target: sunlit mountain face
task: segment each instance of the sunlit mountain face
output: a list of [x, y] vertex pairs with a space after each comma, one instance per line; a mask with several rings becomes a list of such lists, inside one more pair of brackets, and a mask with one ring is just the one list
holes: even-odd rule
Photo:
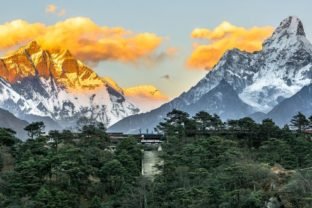
[[69, 50], [61, 50], [61, 49], [52, 51], [48, 50], [43, 50], [35, 40], [26, 46], [21, 48], [13, 54], [1, 59], [0, 72], [0, 76], [11, 84], [14, 84], [19, 82], [26, 78], [35, 77], [37, 76], [46, 79], [52, 78], [61, 86], [70, 90], [86, 90], [95, 89], [104, 85], [105, 83], [95, 72], [80, 61], [74, 58]]
[[107, 77], [101, 77], [81, 61], [75, 58], [69, 50], [65, 49], [44, 50], [36, 41], [32, 41], [27, 45], [1, 59], [0, 66], [0, 75], [2, 83], [7, 89], [2, 91], [2, 107], [12, 111], [16, 114], [28, 114], [40, 116], [47, 116], [58, 121], [62, 121], [67, 120], [74, 121], [83, 116], [102, 122], [108, 126], [117, 121], [127, 116], [146, 111], [158, 106], [168, 100], [168, 97], [162, 94], [153, 86], [142, 86], [123, 89], [115, 82], [111, 79]]
[[140, 111], [134, 104], [130, 103], [124, 95], [122, 90], [119, 90], [118, 85], [112, 81], [107, 81], [103, 78], [99, 77], [95, 72], [80, 61], [74, 58], [70, 51], [66, 50], [58, 50], [54, 51], [44, 50], [39, 46], [37, 42], [33, 41], [26, 46], [21, 48], [14, 53], [6, 57], [1, 59], [0, 73], [2, 89], [1, 92], [2, 96], [0, 105], [18, 115], [30, 114], [40, 116], [47, 116], [58, 121], [74, 121], [80, 117], [85, 116], [92, 119], [100, 121], [108, 125], [117, 121], [122, 118], [139, 112]]

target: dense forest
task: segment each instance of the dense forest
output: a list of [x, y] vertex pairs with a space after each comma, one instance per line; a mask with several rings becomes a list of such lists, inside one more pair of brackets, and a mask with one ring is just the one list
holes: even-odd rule
[[224, 122], [216, 115], [211, 115], [206, 112], [200, 112], [191, 118], [187, 113], [177, 110], [167, 113], [167, 118], [154, 129], [164, 135], [161, 156], [163, 163], [158, 167], [161, 173], [151, 180], [141, 175], [142, 147], [135, 138], [128, 138], [121, 141], [113, 152], [109, 149], [111, 142], [104, 126], [99, 123], [86, 123], [80, 126], [78, 132], [72, 132], [68, 130], [44, 132], [44, 124], [40, 122], [33, 123], [24, 128], [30, 137], [24, 142], [15, 137], [15, 132], [9, 129], [0, 128], [0, 207], [47, 208], [85, 207], [94, 208], [124, 207], [131, 208], [207, 208], [280, 208], [284, 207], [303, 208], [312, 208], [312, 202], [312, 115], [308, 118], [300, 113], [294, 116], [289, 125], [282, 128], [278, 127], [271, 119], [264, 119], [260, 125], [248, 117]]

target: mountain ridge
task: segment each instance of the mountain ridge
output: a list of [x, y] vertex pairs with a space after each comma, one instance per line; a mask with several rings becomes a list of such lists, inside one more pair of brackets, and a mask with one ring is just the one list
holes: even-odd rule
[[[112, 131], [125, 131], [123, 125], [132, 130], [136, 130], [142, 126], [147, 126], [146, 122], [149, 114], [154, 114], [155, 119], [158, 122], [166, 116], [166, 114], [174, 108], [181, 109], [194, 104], [215, 87], [224, 79], [235, 91], [243, 102], [252, 107], [254, 112], [259, 111], [263, 113], [267, 113], [284, 100], [291, 97], [312, 81], [312, 45], [306, 38], [302, 22], [296, 17], [290, 16], [282, 21], [270, 38], [264, 41], [262, 50], [250, 53], [234, 49], [227, 51], [211, 71], [209, 71], [205, 77], [187, 91], [171, 101], [148, 113], [131, 116], [120, 121], [113, 125], [110, 129]], [[152, 129], [155, 122], [148, 126]], [[157, 116], [155, 112], [160, 113]]]
[[272, 109], [266, 116], [266, 117], [271, 118], [280, 126], [282, 126], [289, 123], [292, 117], [299, 112], [300, 112], [307, 116], [307, 117], [312, 115], [312, 82], [310, 85], [304, 86], [301, 90], [291, 97], [284, 100]]
[[91, 69], [78, 60], [74, 58], [68, 50], [49, 51], [41, 48], [36, 41], [32, 41], [27, 45], [19, 49], [14, 53], [0, 59], [0, 86], [2, 97], [0, 100], [0, 106], [12, 112], [17, 116], [21, 115], [28, 114], [44, 117], [48, 116], [57, 121], [76, 120], [80, 117], [88, 117], [104, 123], [107, 126], [125, 117], [139, 112], [139, 109], [126, 98], [123, 93], [118, 90], [111, 81], [109, 82], [99, 76]]
[[0, 108], [0, 127], [3, 128], [9, 128], [15, 131], [16, 132], [16, 136], [21, 139], [26, 139], [27, 135], [26, 131], [24, 131], [24, 129], [29, 123], [26, 121], [18, 118], [8, 111]]

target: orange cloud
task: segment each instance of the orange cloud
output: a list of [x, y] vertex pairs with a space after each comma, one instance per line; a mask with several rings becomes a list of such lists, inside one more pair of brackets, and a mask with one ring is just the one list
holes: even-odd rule
[[190, 57], [188, 58], [187, 65], [189, 68], [202, 69], [211, 69], [219, 60], [226, 51], [235, 48], [246, 51], [251, 52], [261, 50], [263, 41], [271, 35], [273, 31], [273, 28], [269, 26], [263, 27], [253, 27], [248, 29], [241, 27], [236, 26], [231, 24], [227, 22], [223, 22], [213, 30], [202, 28], [198, 28], [193, 30], [191, 36], [192, 38], [199, 39], [207, 40], [209, 43], [203, 44], [196, 43], [193, 45], [194, 49]]
[[0, 50], [6, 50], [12, 48], [10, 47], [19, 46], [25, 44], [30, 41], [35, 37], [43, 36], [46, 32], [46, 26], [40, 23], [29, 24], [29, 23], [23, 20], [19, 19], [0, 25]]
[[167, 100], [169, 99], [168, 96], [167, 96], [161, 92], [155, 87], [151, 85], [139, 85], [141, 86], [137, 86], [123, 89], [126, 96], [129, 96], [134, 97], [134, 96], [138, 97], [147, 98], [155, 100]]
[[124, 93], [129, 100], [141, 109], [142, 112], [146, 112], [148, 111], [156, 108], [168, 101], [169, 101], [169, 97], [163, 93], [158, 90], [155, 86], [151, 85], [138, 85], [140, 86], [136, 86], [128, 88], [123, 89]]
[[[152, 57], [152, 54], [156, 54], [156, 51], [163, 41], [163, 38], [153, 33], [135, 33], [120, 27], [107, 27], [98, 25], [88, 18], [82, 17], [76, 17], [55, 23], [54, 25], [46, 25], [39, 23], [32, 24], [22, 20], [15, 20], [0, 26], [0, 50], [6, 50], [31, 40], [36, 40], [44, 48], [50, 50], [68, 49], [78, 58], [84, 61], [95, 62], [103, 60], [114, 60], [126, 62], [135, 62], [141, 59]], [[174, 53], [170, 48], [168, 52], [164, 53]]]
[[121, 88], [112, 78], [108, 77], [102, 77], [101, 79], [111, 87], [117, 91], [126, 95], [126, 96], [133, 97], [138, 97], [151, 100], [167, 101], [169, 98], [168, 96], [158, 90], [155, 86], [151, 85], [140, 85], [127, 88]]

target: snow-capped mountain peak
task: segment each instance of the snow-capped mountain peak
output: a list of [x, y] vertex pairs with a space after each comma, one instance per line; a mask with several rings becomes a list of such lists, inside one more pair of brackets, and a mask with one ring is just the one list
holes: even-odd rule
[[282, 21], [271, 36], [263, 44], [262, 50], [252, 53], [242, 51], [235, 49], [227, 51], [213, 69], [195, 86], [181, 96], [188, 103], [193, 103], [200, 99], [202, 95], [208, 92], [218, 84], [224, 78], [236, 91], [244, 102], [252, 106], [258, 111], [267, 112], [284, 99], [293, 95], [297, 92], [304, 86], [312, 82], [312, 45], [306, 38], [302, 23], [299, 18], [291, 16]]
[[[199, 110], [203, 109], [210, 113], [216, 112], [221, 115], [223, 115], [223, 119], [231, 118], [235, 117], [248, 116], [248, 112], [256, 111], [267, 112], [276, 106], [284, 100], [291, 97], [303, 88], [311, 83], [312, 79], [312, 56], [311, 43], [306, 39], [302, 23], [297, 17], [288, 17], [278, 26], [270, 38], [264, 42], [262, 50], [251, 53], [235, 49], [227, 51], [220, 60], [207, 75], [188, 91], [183, 93], [178, 97], [156, 109], [147, 113], [128, 117], [112, 126], [110, 130], [119, 131], [127, 131], [142, 128], [152, 128], [165, 117], [166, 113], [175, 108], [181, 109], [193, 114]], [[302, 103], [307, 103], [303, 99]], [[236, 115], [231, 115], [234, 111]]]
[[312, 46], [305, 36], [303, 25], [299, 18], [291, 16], [282, 21], [270, 38], [264, 42], [262, 51], [250, 56], [252, 56], [254, 63], [249, 67], [258, 69], [253, 76], [252, 83], [243, 90], [240, 96], [245, 102], [254, 107], [259, 111], [267, 112], [284, 99], [290, 97], [300, 90], [304, 86], [310, 83], [312, 79]]
[[290, 16], [282, 21], [278, 27], [276, 29], [270, 38], [267, 39], [263, 44], [263, 49], [264, 51], [269, 50], [277, 50], [282, 51], [280, 50], [290, 49], [294, 50], [299, 47], [303, 47], [304, 48], [310, 52], [312, 52], [312, 48], [311, 44], [306, 38], [302, 22], [299, 18], [292, 16]]
[[113, 80], [109, 83], [99, 76], [90, 68], [73, 56], [70, 51], [61, 49], [57, 50], [43, 50], [37, 42], [33, 41], [8, 56], [0, 59], [0, 74], [2, 90], [0, 92], [3, 98], [0, 101], [0, 106], [11, 111], [16, 115], [23, 114], [31, 114], [39, 116], [47, 116], [59, 121], [70, 120], [75, 120], [80, 117], [85, 116], [102, 122], [109, 125], [125, 117], [139, 112], [139, 109], [126, 98], [121, 91], [112, 86]]
[[305, 36], [305, 34], [302, 22], [301, 21], [298, 17], [292, 16], [288, 16], [290, 17], [285, 18], [276, 29], [273, 34], [272, 37], [274, 37], [283, 34], [293, 35], [300, 36]]

